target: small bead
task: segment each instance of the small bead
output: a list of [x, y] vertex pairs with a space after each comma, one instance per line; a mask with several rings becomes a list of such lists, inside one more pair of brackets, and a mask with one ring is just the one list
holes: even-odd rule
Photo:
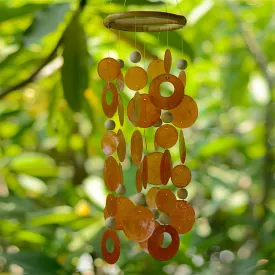
[[121, 59], [117, 59], [118, 62], [120, 66], [120, 68], [123, 68], [124, 66], [124, 61]]
[[170, 223], [170, 218], [167, 214], [163, 213], [162, 212], [159, 216], [159, 221], [163, 224], [165, 225]]
[[123, 195], [126, 191], [126, 189], [124, 185], [120, 184], [119, 185], [116, 190], [116, 193], [119, 195]]
[[172, 113], [168, 112], [166, 112], [162, 114], [162, 118], [163, 122], [167, 123], [171, 123], [173, 121], [173, 117]]
[[180, 59], [177, 64], [177, 68], [181, 70], [185, 70], [187, 68], [188, 64], [186, 60], [182, 59]]
[[160, 127], [162, 124], [162, 119], [159, 119], [154, 125], [154, 127]]
[[134, 199], [133, 199], [136, 205], [143, 206], [147, 205], [146, 204], [146, 202], [145, 195], [141, 193], [137, 193], [134, 197]]
[[116, 223], [115, 218], [111, 216], [112, 217], [108, 217], [105, 221], [105, 225], [108, 229], [109, 228], [113, 229], [115, 227]]
[[157, 209], [150, 209], [154, 216], [154, 218], [156, 221], [159, 217], [159, 213]]
[[188, 191], [185, 189], [180, 189], [177, 191], [177, 195], [179, 199], [186, 199], [188, 195]]
[[114, 130], [116, 126], [115, 122], [112, 120], [106, 120], [104, 125], [106, 130]]
[[130, 56], [130, 61], [134, 63], [138, 63], [141, 59], [141, 54], [137, 51], [135, 51], [131, 53]]

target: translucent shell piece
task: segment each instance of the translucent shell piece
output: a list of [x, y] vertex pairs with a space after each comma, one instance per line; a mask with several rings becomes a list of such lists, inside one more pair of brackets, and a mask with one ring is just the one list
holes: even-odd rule
[[182, 163], [185, 163], [186, 157], [186, 150], [185, 141], [184, 137], [183, 132], [181, 129], [179, 132], [179, 148], [180, 158]]
[[[116, 222], [115, 227], [114, 229], [119, 230], [123, 230], [122, 221], [123, 216], [127, 213], [128, 210], [135, 206], [133, 202], [127, 198], [120, 196], [118, 196], [117, 199], [117, 211], [115, 216], [114, 217]], [[110, 215], [108, 212], [106, 207], [105, 206], [104, 213], [104, 218], [106, 219], [111, 216]]]
[[123, 126], [124, 124], [124, 110], [123, 99], [121, 94], [119, 94], [118, 97], [118, 113], [120, 125]]
[[126, 73], [125, 78], [125, 82], [128, 88], [135, 91], [138, 91], [144, 88], [147, 84], [148, 80], [148, 76], [145, 70], [142, 68], [138, 66], [137, 66], [130, 68]]
[[143, 141], [142, 136], [139, 130], [135, 130], [131, 138], [131, 154], [133, 162], [135, 165], [139, 165], [142, 159], [143, 149]]
[[108, 212], [110, 216], [115, 216], [117, 212], [117, 199], [114, 195], [110, 194], [109, 194], [106, 199], [106, 204], [107, 212]]
[[160, 211], [165, 213], [168, 214], [172, 213], [175, 210], [177, 201], [176, 198], [176, 197], [173, 192], [168, 189], [162, 189], [158, 191], [156, 195], [156, 203], [157, 207]]
[[109, 156], [106, 160], [104, 166], [104, 180], [107, 187], [110, 191], [115, 191], [120, 183], [121, 183], [121, 178], [120, 169], [115, 159], [111, 156]]
[[[102, 254], [104, 259], [107, 263], [112, 264], [116, 263], [119, 258], [120, 254], [120, 242], [117, 234], [114, 230], [110, 229], [109, 229], [105, 231], [101, 242], [101, 248]], [[108, 238], [112, 239], [114, 246], [114, 248], [112, 252], [108, 252], [107, 248], [106, 247], [107, 239], [110, 239]]]
[[101, 143], [101, 147], [104, 154], [110, 156], [108, 155], [112, 155], [117, 149], [119, 144], [119, 139], [116, 133], [112, 131], [107, 131], [102, 138]]
[[183, 200], [178, 200], [176, 204], [176, 208], [174, 210], [170, 215], [170, 225], [174, 227], [177, 231], [180, 234], [184, 234], [190, 231], [192, 228], [194, 224], [195, 220], [195, 212], [192, 206], [187, 201]]
[[179, 188], [183, 188], [187, 186], [190, 182], [192, 177], [190, 169], [186, 166], [184, 165], [176, 165], [172, 170], [171, 175], [171, 179], [174, 185]]
[[120, 71], [120, 66], [118, 62], [115, 59], [111, 58], [106, 58], [102, 60], [101, 60], [98, 65], [98, 73], [100, 77], [104, 80], [108, 82], [115, 80], [118, 76], [121, 70]]
[[174, 108], [168, 111], [173, 114], [173, 119], [172, 123], [177, 127], [182, 128], [187, 128], [193, 125], [195, 122], [198, 116], [198, 108], [196, 102], [189, 96], [185, 95], [183, 99], [179, 105], [175, 108]]
[[142, 190], [142, 184], [143, 186], [141, 172], [140, 167], [138, 170], [137, 168], [136, 175], [136, 189], [139, 194]]
[[153, 209], [157, 209], [158, 208], [156, 204], [156, 196], [157, 194], [161, 189], [157, 187], [152, 187], [148, 192], [146, 195], [146, 202], [149, 208]]
[[161, 162], [163, 154], [162, 152], [155, 152], [147, 155], [148, 171], [148, 183], [155, 185], [159, 185], [161, 184], [160, 175]]
[[159, 120], [161, 113], [161, 109], [158, 108], [152, 103], [148, 94], [141, 94], [140, 96], [141, 102], [140, 100], [141, 106], [140, 117], [139, 121], [137, 125], [134, 124], [133, 113], [134, 105], [134, 101], [133, 99], [129, 102], [127, 110], [127, 114], [130, 121], [136, 126], [143, 128], [147, 128], [152, 126]]
[[116, 79], [116, 83], [119, 91], [122, 92], [124, 89], [124, 85], [125, 87], [124, 82], [124, 77], [122, 72], [120, 70], [120, 72], [117, 77]]
[[[102, 107], [104, 112], [106, 116], [110, 118], [113, 117], [116, 112], [118, 105], [118, 94], [115, 85], [111, 83], [108, 83], [105, 87], [102, 94]], [[106, 95], [108, 91], [111, 91], [112, 93], [112, 100], [111, 104], [108, 104], [106, 100]]]
[[165, 185], [167, 184], [171, 176], [172, 164], [171, 156], [169, 150], [165, 150], [165, 152], [164, 152], [161, 160], [160, 175], [160, 179], [162, 184]]
[[128, 210], [126, 215], [124, 215], [122, 222], [124, 232], [129, 239], [138, 242], [142, 242], [148, 239], [152, 234], [154, 232], [155, 226], [154, 216], [152, 212], [147, 208], [143, 206], [136, 206]]
[[155, 59], [151, 61], [148, 67], [148, 73], [149, 77], [153, 80], [154, 78], [158, 76], [166, 73], [164, 67], [164, 61], [160, 59]]
[[[179, 248], [180, 241], [179, 236], [177, 232], [172, 226], [168, 225], [163, 225], [156, 228], [152, 236], [149, 238], [148, 243], [148, 250], [151, 256], [156, 259], [160, 261], [166, 261], [174, 257], [176, 254]], [[172, 241], [170, 245], [166, 248], [162, 248], [159, 242], [160, 236], [164, 234], [165, 232], [169, 233], [171, 236]]]
[[[150, 99], [155, 106], [161, 109], [169, 110], [174, 108], [180, 104], [181, 103], [184, 96], [184, 87], [180, 79], [173, 75], [169, 74], [165, 74], [157, 77], [151, 82], [149, 90]], [[170, 82], [174, 87], [174, 92], [171, 96], [167, 97], [165, 97], [161, 96], [160, 91], [160, 85], [165, 82]]]
[[171, 52], [168, 48], [165, 53], [164, 60], [164, 67], [167, 74], [169, 74], [171, 69], [172, 61], [172, 57]]
[[120, 184], [123, 185], [124, 184], [124, 180], [123, 171], [121, 163], [119, 163], [120, 174], [121, 180]]
[[126, 152], [126, 143], [124, 135], [122, 130], [120, 128], [117, 133], [117, 137], [119, 142], [118, 144], [117, 151], [118, 157], [121, 163], [122, 162], [125, 160]]
[[185, 71], [182, 70], [179, 74], [179, 78], [182, 82], [185, 89], [186, 83], [186, 75]]
[[176, 143], [178, 139], [178, 133], [174, 126], [167, 124], [165, 124], [158, 128], [155, 134], [155, 140], [158, 145], [163, 148], [169, 148], [173, 147]]
[[[136, 92], [134, 97], [131, 100], [128, 105], [127, 112], [129, 120], [133, 123], [134, 126], [138, 126], [140, 120], [141, 114], [141, 104], [142, 104], [141, 100], [141, 96], [139, 92]], [[130, 109], [129, 110], [130, 103], [131, 105]]]
[[141, 172], [141, 176], [144, 189], [148, 188], [147, 187], [148, 179], [148, 165], [147, 156], [145, 155], [141, 164], [141, 168], [140, 166]]

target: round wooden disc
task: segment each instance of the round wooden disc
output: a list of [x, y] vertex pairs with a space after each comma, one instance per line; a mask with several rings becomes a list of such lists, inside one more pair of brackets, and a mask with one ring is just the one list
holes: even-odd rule
[[[110, 229], [107, 229], [104, 233], [101, 243], [101, 249], [103, 257], [106, 262], [110, 264], [115, 264], [119, 258], [120, 254], [120, 242], [117, 234], [114, 230]], [[114, 246], [114, 248], [112, 252], [108, 252], [106, 246], [107, 239], [110, 239], [108, 238], [112, 239]]]
[[108, 212], [110, 216], [115, 216], [117, 212], [117, 203], [116, 199], [117, 199], [114, 195], [110, 194], [109, 194], [106, 199], [106, 206], [107, 212]]
[[185, 89], [186, 86], [186, 75], [185, 71], [182, 70], [179, 74], [179, 78], [182, 82]]
[[[157, 227], [151, 237], [149, 238], [148, 243], [148, 250], [151, 256], [156, 259], [160, 261], [166, 261], [174, 257], [176, 254], [179, 248], [180, 241], [179, 236], [177, 232], [172, 226], [168, 225], [164, 225]], [[161, 247], [161, 245], [159, 241], [161, 234], [162, 236], [165, 232], [169, 233], [171, 237], [172, 241], [170, 245], [169, 246], [165, 248]]]
[[111, 155], [117, 150], [119, 143], [119, 139], [116, 133], [112, 131], [107, 131], [102, 138], [101, 142], [101, 146], [102, 150], [105, 155]]
[[139, 121], [137, 125], [134, 124], [133, 113], [134, 105], [134, 101], [132, 98], [128, 105], [127, 112], [128, 117], [131, 122], [136, 126], [140, 127], [141, 128], [147, 128], [153, 126], [159, 119], [161, 114], [161, 110], [158, 108], [152, 103], [148, 94], [141, 94], [140, 97], [141, 110], [140, 113]]
[[174, 167], [171, 172], [171, 179], [174, 185], [179, 188], [183, 188], [187, 186], [190, 183], [192, 176], [190, 169], [187, 166], [183, 165], [178, 165]]
[[183, 132], [181, 129], [179, 132], [179, 150], [181, 161], [184, 165], [186, 158], [186, 150], [185, 141], [184, 137]]
[[[105, 87], [102, 94], [102, 107], [104, 112], [106, 116], [110, 118], [113, 117], [116, 112], [118, 105], [118, 94], [115, 85], [111, 83], [108, 83]], [[107, 104], [106, 97], [106, 95], [108, 91], [111, 91], [112, 95], [112, 100], [111, 104]]]
[[116, 79], [116, 83], [119, 91], [122, 92], [124, 89], [124, 85], [125, 87], [124, 82], [124, 77], [122, 72], [121, 70]]
[[121, 70], [120, 71], [120, 66], [118, 62], [115, 59], [111, 58], [106, 58], [102, 60], [101, 60], [98, 65], [98, 73], [100, 77], [104, 80], [108, 82], [115, 80], [118, 76]]
[[148, 183], [155, 185], [159, 185], [161, 184], [160, 175], [161, 162], [163, 154], [162, 152], [155, 152], [147, 155], [148, 171]]
[[154, 231], [155, 227], [154, 215], [153, 214], [150, 210], [143, 206], [136, 206], [128, 210], [126, 215], [124, 215], [122, 222], [124, 232], [129, 239], [133, 241], [140, 242], [142, 242], [146, 240], [151, 236]]
[[115, 191], [120, 183], [121, 183], [121, 176], [119, 167], [115, 159], [111, 156], [109, 156], [106, 160], [104, 166], [104, 180], [107, 187], [110, 191]]
[[172, 213], [171, 211], [170, 218], [170, 225], [174, 227], [177, 230], [178, 234], [184, 234], [189, 232], [192, 228], [194, 224], [195, 220], [195, 212], [191, 204], [184, 200], [178, 200], [176, 204], [176, 207]]
[[167, 124], [165, 124], [158, 128], [155, 134], [156, 139], [155, 140], [158, 145], [163, 148], [169, 148], [173, 147], [176, 143], [178, 139], [178, 133], [174, 126]]
[[141, 176], [144, 189], [148, 188], [147, 187], [148, 179], [148, 165], [147, 156], [145, 155], [141, 164], [141, 168], [140, 166], [141, 172]]
[[166, 149], [164, 153], [163, 154], [161, 161], [160, 175], [160, 179], [162, 184], [165, 185], [167, 184], [171, 176], [172, 163], [171, 156], [169, 150]]
[[168, 111], [171, 112], [173, 116], [173, 120], [172, 122], [176, 127], [181, 128], [187, 128], [193, 125], [195, 122], [198, 116], [198, 108], [196, 102], [189, 96], [185, 95], [183, 99], [179, 105], [175, 108], [174, 108]]
[[151, 61], [148, 67], [148, 73], [149, 77], [153, 80], [156, 77], [160, 75], [165, 74], [164, 63], [164, 61], [160, 59], [155, 59]]
[[157, 207], [160, 211], [165, 213], [169, 215], [171, 213], [175, 210], [177, 201], [176, 197], [173, 192], [168, 189], [162, 189], [158, 191], [156, 195], [156, 203]]
[[[181, 103], [184, 96], [184, 87], [180, 79], [173, 75], [169, 74], [165, 74], [157, 77], [152, 81], [150, 85], [149, 92], [150, 98], [153, 104], [158, 108], [168, 110], [174, 108], [180, 104]], [[174, 92], [171, 96], [167, 97], [165, 97], [161, 96], [160, 91], [160, 85], [165, 82], [170, 82], [174, 87]]]
[[136, 91], [138, 91], [144, 88], [147, 84], [148, 80], [148, 76], [145, 70], [142, 68], [138, 66], [136, 66], [131, 68], [126, 72], [125, 79], [126, 86], [130, 89]]
[[118, 113], [120, 125], [123, 126], [124, 124], [124, 108], [122, 96], [120, 93], [118, 96]]
[[142, 190], [142, 180], [140, 167], [138, 170], [137, 168], [136, 175], [136, 189], [139, 194]]
[[139, 130], [135, 130], [131, 138], [131, 154], [133, 162], [135, 165], [139, 165], [142, 159], [143, 149], [143, 141], [142, 136]]
[[[115, 216], [114, 216], [116, 223], [114, 229], [117, 230], [122, 230], [123, 228], [122, 223], [122, 219], [129, 209], [135, 206], [133, 202], [127, 198], [120, 196], [118, 196], [117, 199], [117, 211]], [[106, 207], [105, 206], [104, 213], [104, 218], [106, 219], [111, 216], [108, 212]]]
[[121, 163], [122, 162], [125, 160], [126, 152], [126, 143], [124, 135], [122, 130], [120, 129], [119, 128], [117, 135], [119, 143], [118, 144], [117, 151], [118, 157]]
[[172, 57], [171, 52], [168, 48], [165, 53], [164, 60], [164, 67], [167, 74], [169, 74], [171, 69], [172, 63]]
[[148, 192], [146, 195], [146, 202], [149, 208], [153, 209], [157, 209], [158, 208], [156, 204], [156, 196], [157, 194], [161, 189], [157, 187], [152, 187]]

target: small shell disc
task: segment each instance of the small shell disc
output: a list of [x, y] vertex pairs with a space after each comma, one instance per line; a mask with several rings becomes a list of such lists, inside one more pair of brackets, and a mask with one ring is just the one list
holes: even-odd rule
[[120, 125], [123, 126], [124, 124], [124, 110], [123, 99], [121, 94], [119, 94], [118, 97], [118, 113]]
[[116, 79], [116, 83], [119, 91], [122, 92], [124, 89], [124, 77], [122, 72], [120, 70], [120, 72], [117, 77]]
[[135, 130], [131, 138], [131, 154], [133, 162], [135, 165], [139, 165], [141, 163], [143, 151], [143, 141], [142, 136], [139, 130]]
[[111, 216], [115, 216], [117, 212], [117, 203], [116, 199], [117, 199], [114, 195], [110, 194], [109, 194], [106, 199], [106, 206], [107, 210], [110, 215]]
[[158, 76], [166, 73], [164, 67], [164, 61], [160, 59], [155, 59], [151, 61], [148, 67], [148, 73], [149, 77], [153, 80], [154, 78]]
[[157, 187], [152, 187], [148, 192], [146, 195], [146, 202], [149, 208], [153, 209], [157, 209], [158, 208], [156, 204], [156, 196], [157, 194], [161, 189]]
[[147, 155], [148, 173], [148, 183], [155, 185], [161, 185], [160, 175], [161, 163], [162, 158], [163, 154], [162, 152], [155, 152]]
[[163, 154], [161, 162], [160, 175], [160, 179], [162, 184], [165, 185], [167, 184], [171, 176], [172, 163], [171, 156], [169, 150], [166, 149], [164, 153]]
[[122, 162], [125, 160], [126, 152], [126, 143], [124, 135], [122, 130], [120, 129], [119, 128], [117, 135], [118, 141], [119, 141], [117, 149], [117, 150], [118, 157], [121, 163]]
[[187, 186], [190, 183], [192, 176], [190, 169], [187, 166], [183, 165], [178, 165], [174, 167], [171, 172], [171, 179], [174, 185], [179, 188], [183, 188]]
[[175, 210], [177, 201], [176, 197], [173, 192], [168, 189], [162, 189], [158, 191], [156, 195], [156, 203], [157, 207], [160, 211], [165, 213], [169, 215], [171, 212]]
[[104, 80], [108, 82], [115, 80], [119, 74], [121, 70], [120, 71], [120, 66], [116, 59], [110, 58], [106, 58], [102, 60], [101, 60], [98, 65], [98, 73], [100, 77]]
[[179, 151], [182, 164], [183, 163], [185, 163], [186, 157], [186, 148], [185, 141], [184, 137], [183, 132], [181, 129], [179, 132]]
[[130, 89], [136, 91], [138, 91], [144, 88], [147, 84], [148, 80], [148, 76], [145, 70], [142, 68], [138, 66], [136, 66], [131, 68], [126, 72], [125, 79], [126, 86]]
[[165, 124], [160, 127], [157, 130], [155, 134], [155, 140], [158, 145], [163, 148], [169, 148], [173, 147], [176, 143], [178, 139], [178, 133], [174, 126], [167, 124]]
[[168, 48], [165, 53], [164, 60], [164, 67], [167, 74], [169, 74], [171, 69], [172, 63], [172, 57], [171, 52]]
[[120, 183], [121, 183], [121, 176], [120, 169], [115, 159], [111, 156], [109, 156], [106, 160], [104, 166], [104, 180], [107, 187], [110, 191], [115, 191]]
[[136, 189], [138, 193], [141, 193], [142, 189], [142, 180], [140, 167], [138, 170], [137, 168], [136, 175]]
[[185, 89], [186, 83], [186, 75], [185, 71], [181, 71], [179, 74], [179, 78], [182, 82]]
[[[102, 94], [102, 107], [104, 112], [106, 116], [110, 118], [113, 117], [116, 112], [118, 105], [118, 94], [115, 85], [111, 83], [108, 83], [105, 87]], [[106, 99], [106, 95], [108, 91], [111, 91], [112, 95], [112, 100], [111, 104], [108, 104]]]
[[144, 189], [148, 188], [147, 187], [148, 179], [148, 165], [147, 156], [145, 155], [141, 164], [141, 168], [140, 166], [141, 171], [142, 181]]
[[119, 139], [116, 133], [112, 131], [107, 131], [102, 138], [101, 143], [101, 147], [104, 154], [110, 156], [108, 155], [112, 155], [117, 149], [119, 144]]

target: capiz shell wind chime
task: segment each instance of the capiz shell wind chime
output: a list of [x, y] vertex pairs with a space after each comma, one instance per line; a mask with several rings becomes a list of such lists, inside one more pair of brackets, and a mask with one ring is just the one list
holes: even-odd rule
[[[102, 93], [102, 108], [106, 117], [111, 118], [118, 112], [120, 127], [117, 133], [113, 131], [116, 126], [114, 121], [110, 119], [106, 121], [105, 126], [107, 131], [102, 138], [101, 145], [103, 151], [107, 158], [104, 165], [104, 181], [111, 194], [107, 196], [104, 216], [107, 228], [101, 242], [102, 255], [109, 264], [115, 264], [120, 255], [120, 242], [117, 231], [122, 230], [128, 239], [138, 243], [142, 249], [158, 260], [165, 261], [175, 256], [178, 250], [180, 241], [179, 234], [185, 234], [191, 230], [195, 221], [195, 213], [193, 207], [185, 200], [188, 194], [185, 188], [191, 181], [191, 173], [188, 167], [184, 165], [186, 157], [186, 148], [182, 129], [190, 127], [196, 121], [198, 114], [198, 109], [194, 100], [185, 93], [187, 62], [183, 59], [179, 60], [177, 64], [178, 71], [177, 76], [170, 73], [172, 62], [171, 50], [167, 49], [163, 59], [155, 59], [151, 61], [148, 67], [132, 66], [123, 74], [124, 62], [120, 59], [116, 60], [109, 56], [98, 63], [98, 74], [106, 83]], [[186, 17], [165, 12], [142, 11], [113, 14], [106, 17], [103, 24], [109, 29], [116, 29], [120, 31], [139, 32], [166, 32], [182, 28], [186, 25]], [[133, 93], [133, 97], [127, 104], [127, 114], [129, 121], [133, 126], [133, 132], [130, 143], [132, 163], [138, 167], [135, 179], [130, 182], [123, 182], [123, 172], [121, 164], [125, 159], [126, 151], [126, 142], [122, 128], [124, 121], [124, 104], [122, 98], [124, 83]], [[155, 127], [154, 143], [155, 151], [148, 154], [145, 129], [150, 127]], [[161, 95], [161, 83], [170, 82], [174, 88], [173, 95], [166, 97]], [[123, 196], [128, 185], [135, 183], [137, 193], [133, 201]], [[169, 149], [177, 144], [179, 148], [179, 158], [181, 163], [173, 164]], [[141, 54], [135, 50], [130, 56], [130, 61], [137, 64], [141, 59]], [[167, 247], [162, 247], [165, 232], [171, 235], [171, 244]], [[106, 247], [107, 238], [112, 239], [114, 246], [113, 251], [109, 252]], [[112, 101], [108, 105], [106, 95], [110, 91], [112, 95]], [[174, 185], [178, 188], [177, 197], [169, 188]], [[144, 128], [144, 135], [141, 134], [140, 128]], [[170, 179], [173, 185], [167, 185]]]

